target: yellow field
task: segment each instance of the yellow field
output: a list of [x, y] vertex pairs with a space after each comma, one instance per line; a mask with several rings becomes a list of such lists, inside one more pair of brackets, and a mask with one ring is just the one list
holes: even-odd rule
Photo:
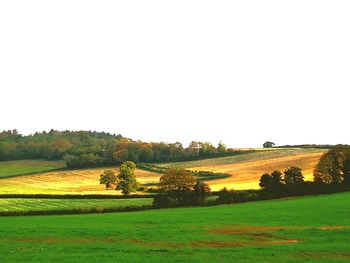
[[210, 181], [207, 182], [210, 186], [212, 190], [219, 190], [224, 187], [231, 188], [238, 190], [243, 189], [255, 189], [259, 188], [259, 180], [261, 175], [266, 172], [270, 173], [274, 170], [280, 170], [283, 172], [284, 169], [291, 166], [296, 166], [302, 168], [305, 180], [313, 180], [313, 171], [324, 151], [314, 153], [308, 153], [262, 160], [255, 160], [251, 161], [249, 160], [232, 164], [222, 164], [205, 166], [195, 167], [190, 167], [189, 170], [200, 171], [207, 171], [227, 173], [232, 175], [231, 177], [227, 178]]
[[[270, 173], [275, 169], [283, 171], [286, 167], [295, 166], [302, 168], [306, 180], [312, 180], [313, 176], [313, 171], [319, 159], [326, 150], [318, 149], [302, 149], [295, 148], [291, 149], [278, 149], [258, 151], [257, 152], [233, 156], [193, 161], [159, 164], [159, 166], [189, 169], [195, 171], [208, 171], [226, 173], [233, 175], [228, 178], [207, 181], [213, 191], [221, 190], [224, 187], [236, 189], [255, 189], [259, 188], [259, 180], [261, 175], [266, 172]], [[110, 190], [105, 190], [104, 186], [99, 184], [100, 173], [107, 169], [112, 169], [118, 172], [116, 168], [99, 168], [95, 169], [90, 169], [59, 171], [50, 172], [0, 179], [0, 194], [113, 194], [120, 194], [120, 191]], [[158, 184], [161, 174], [140, 170], [136, 170], [136, 174], [138, 181], [142, 184]]]
[[[36, 174], [35, 175], [19, 176], [11, 178], [1, 179], [0, 182], [0, 194], [112, 194], [120, 194], [120, 191], [110, 190], [105, 190], [104, 186], [99, 184], [100, 174], [107, 169], [111, 169], [118, 173], [117, 168], [99, 168], [97, 169], [91, 169], [75, 170], [51, 172]], [[160, 174], [141, 170], [136, 170], [137, 180], [142, 184], [155, 183], [159, 182]]]

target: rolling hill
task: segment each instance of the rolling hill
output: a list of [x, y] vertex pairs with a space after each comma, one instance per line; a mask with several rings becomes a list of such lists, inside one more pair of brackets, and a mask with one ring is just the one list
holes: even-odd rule
[[14, 161], [4, 161], [0, 162], [0, 179], [2, 178], [6, 178], [14, 176], [44, 172], [64, 168], [65, 166], [65, 162], [63, 161], [56, 161], [36, 160], [18, 160]]
[[[156, 165], [162, 167], [183, 168], [195, 171], [207, 171], [231, 174], [231, 177], [207, 181], [213, 191], [221, 190], [224, 187], [236, 189], [255, 189], [259, 188], [258, 182], [261, 175], [266, 172], [271, 172], [276, 169], [283, 170], [290, 166], [297, 166], [302, 168], [306, 180], [312, 180], [313, 170], [319, 159], [326, 150], [318, 149], [305, 149], [290, 148], [286, 149], [272, 149], [226, 157], [184, 162], [166, 163], [161, 163]], [[9, 177], [11, 173], [13, 176], [22, 173], [39, 171], [43, 169], [56, 169], [62, 166], [62, 162], [53, 163], [48, 161], [45, 167], [43, 161], [13, 161], [11, 162], [0, 162], [0, 167], [7, 167], [7, 170], [1, 170], [0, 174], [7, 175], [8, 178], [0, 179], [0, 194], [118, 194], [118, 192], [113, 190], [106, 191], [103, 186], [99, 184], [99, 176], [103, 170], [110, 169], [114, 169], [117, 173], [117, 168], [111, 167], [88, 169], [67, 170], [47, 172], [21, 176]], [[143, 185], [153, 185], [158, 183], [161, 174], [137, 169], [136, 174], [139, 182]]]
[[[120, 191], [110, 190], [105, 190], [104, 186], [99, 184], [100, 174], [107, 169], [111, 169], [117, 172], [117, 168], [113, 167], [106, 167], [102, 168], [70, 170], [57, 171], [20, 176], [10, 178], [0, 179], [0, 194], [112, 194], [110, 195], [120, 194]], [[150, 184], [157, 183], [159, 180], [160, 174], [137, 169], [135, 173], [139, 182], [142, 184]]]
[[219, 190], [224, 187], [237, 189], [255, 189], [259, 188], [259, 180], [261, 175], [266, 172], [270, 173], [274, 170], [283, 170], [288, 167], [295, 166], [302, 168], [306, 180], [313, 180], [313, 171], [319, 160], [322, 155], [326, 150], [322, 149], [308, 149], [288, 148], [286, 149], [273, 149], [265, 151], [260, 151], [252, 153], [248, 153], [235, 156], [208, 159], [195, 161], [158, 164], [157, 165], [161, 167], [183, 168], [195, 171], [207, 171], [225, 173], [231, 174], [233, 176], [227, 178], [208, 181], [208, 184], [211, 186], [212, 190]]

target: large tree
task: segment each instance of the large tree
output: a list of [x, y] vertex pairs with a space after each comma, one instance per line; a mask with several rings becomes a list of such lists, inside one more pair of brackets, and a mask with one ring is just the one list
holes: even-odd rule
[[283, 183], [282, 174], [280, 171], [276, 170], [270, 174], [266, 173], [262, 175], [260, 179], [259, 186], [265, 189], [272, 190], [277, 190], [281, 187]]
[[274, 188], [278, 188], [282, 185], [284, 181], [282, 177], [282, 173], [278, 170], [274, 170], [271, 174], [272, 178], [272, 183]]
[[134, 172], [136, 168], [136, 164], [130, 161], [125, 161], [127, 162], [122, 163], [119, 170], [120, 170], [118, 177], [119, 182], [116, 189], [118, 190], [122, 190], [123, 195], [127, 195], [133, 192], [137, 191], [138, 185], [139, 185], [136, 179]]
[[294, 185], [304, 183], [304, 176], [303, 176], [301, 168], [292, 166], [292, 167], [287, 168], [284, 172], [284, 180], [287, 186], [288, 185]]
[[168, 169], [165, 173], [160, 179], [159, 188], [159, 193], [154, 200], [154, 205], [160, 207], [168, 207], [177, 206], [190, 205], [193, 201], [193, 199], [191, 200], [197, 181], [190, 171], [179, 169]]
[[264, 148], [271, 148], [275, 146], [275, 143], [270, 141], [266, 141], [263, 145]]
[[317, 182], [327, 184], [340, 183], [344, 181], [344, 177], [346, 173], [345, 169], [346, 167], [346, 156], [344, 152], [340, 149], [331, 149], [322, 156], [314, 171], [314, 181]]
[[261, 176], [260, 180], [259, 185], [261, 188], [268, 189], [272, 188], [273, 180], [272, 176], [270, 174], [266, 173], [265, 173]]

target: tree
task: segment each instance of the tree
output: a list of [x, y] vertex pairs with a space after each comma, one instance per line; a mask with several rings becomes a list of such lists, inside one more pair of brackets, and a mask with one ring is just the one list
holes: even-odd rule
[[235, 202], [235, 198], [236, 194], [234, 190], [233, 189], [229, 190], [225, 187], [220, 191], [219, 191], [218, 195], [218, 199], [215, 201], [219, 204], [228, 204], [233, 203]]
[[154, 205], [157, 207], [165, 207], [180, 206], [184, 206], [192, 204], [192, 193], [195, 189], [196, 181], [195, 177], [193, 176], [191, 172], [181, 169], [168, 169], [165, 173], [160, 179], [159, 190], [157, 195], [154, 200]]
[[271, 175], [267, 173], [266, 173], [262, 175], [260, 179], [259, 186], [265, 189], [269, 189], [271, 188], [273, 183], [273, 179]]
[[270, 141], [266, 141], [263, 145], [264, 148], [271, 148], [275, 146], [275, 143], [274, 143]]
[[225, 153], [226, 151], [226, 146], [221, 140], [218, 145], [217, 150], [219, 153]]
[[106, 190], [107, 189], [115, 188], [117, 184], [118, 180], [116, 175], [115, 174], [113, 170], [106, 170], [102, 172], [104, 173], [100, 175], [100, 184], [104, 184], [106, 186]]
[[202, 204], [210, 193], [211, 189], [210, 189], [209, 185], [201, 181], [197, 180], [196, 184], [195, 184], [193, 192], [194, 196], [194, 203], [198, 205]]
[[271, 173], [272, 179], [272, 183], [274, 188], [279, 188], [283, 183], [282, 173], [280, 171], [276, 170]]
[[304, 176], [303, 176], [301, 168], [297, 167], [288, 167], [284, 172], [284, 180], [287, 186], [288, 185], [294, 185], [304, 183]]
[[347, 186], [350, 186], [350, 151], [348, 151], [346, 155], [346, 158], [344, 162], [344, 177], [343, 184]]
[[314, 171], [314, 181], [317, 182], [326, 184], [339, 183], [344, 182], [344, 175], [346, 178], [346, 157], [343, 151], [339, 149], [331, 149], [322, 156]]
[[117, 186], [116, 190], [122, 190], [123, 195], [127, 195], [131, 193], [136, 191], [139, 185], [136, 179], [134, 172], [136, 168], [136, 164], [130, 161], [125, 161], [127, 162], [122, 163], [119, 170], [120, 171], [118, 177], [119, 182]]

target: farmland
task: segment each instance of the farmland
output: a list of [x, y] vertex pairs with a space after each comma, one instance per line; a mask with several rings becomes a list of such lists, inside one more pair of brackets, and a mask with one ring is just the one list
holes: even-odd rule
[[[120, 194], [120, 191], [110, 190], [105, 190], [104, 186], [99, 184], [100, 174], [107, 169], [111, 169], [117, 172], [117, 167], [105, 167], [105, 168], [70, 170], [56, 171], [15, 177], [2, 179], [0, 181], [0, 194], [112, 194], [110, 195]], [[158, 182], [160, 174], [141, 170], [136, 170], [135, 173], [139, 182], [142, 184], [152, 184]]]
[[101, 209], [116, 208], [114, 209], [133, 206], [134, 207], [143, 206], [152, 204], [152, 198], [112, 199], [51, 199], [29, 198], [0, 198], [0, 212], [14, 212], [21, 211], [19, 212], [36, 211], [60, 211], [64, 210], [67, 211], [76, 210]]
[[213, 190], [219, 190], [224, 187], [238, 189], [255, 189], [259, 188], [258, 183], [261, 175], [266, 172], [271, 172], [276, 169], [281, 171], [290, 166], [297, 166], [302, 168], [306, 180], [312, 180], [313, 176], [313, 170], [321, 157], [325, 150], [319, 149], [305, 149], [290, 148], [286, 149], [274, 149], [243, 154], [235, 156], [225, 157], [186, 162], [159, 164], [157, 166], [165, 167], [184, 168], [195, 171], [207, 171], [232, 174], [232, 176], [227, 178], [209, 181], [208, 182]]
[[[195, 161], [158, 164], [158, 166], [165, 167], [185, 168], [195, 171], [207, 171], [231, 174], [231, 177], [207, 181], [213, 190], [219, 190], [225, 187], [237, 189], [255, 189], [259, 187], [258, 182], [262, 173], [266, 172], [270, 172], [276, 169], [284, 170], [287, 166], [297, 166], [302, 168], [306, 180], [312, 180], [312, 176], [313, 170], [322, 154], [326, 150], [314, 149], [274, 149], [259, 151], [252, 153], [247, 153], [235, 156], [209, 159]], [[99, 184], [99, 175], [106, 169], [112, 169], [117, 172], [117, 167], [108, 167], [104, 168], [82, 169], [45, 172], [40, 172], [36, 174], [0, 179], [0, 194], [110, 194], [114, 195], [120, 192], [112, 190], [105, 190], [104, 186]], [[38, 170], [43, 169], [43, 161], [14, 161], [10, 162], [0, 162], [0, 167], [7, 167], [7, 170], [1, 169], [0, 173], [9, 176], [10, 172], [8, 167], [12, 167], [12, 171], [16, 170], [18, 175], [20, 172], [25, 173], [25, 168], [31, 165], [31, 172]], [[161, 174], [137, 169], [136, 174], [138, 181], [143, 185], [154, 185], [158, 183]], [[62, 163], [58, 162], [53, 166], [52, 162], [48, 162], [54, 167], [61, 167]]]
[[16, 161], [6, 161], [0, 162], [0, 178], [4, 178], [9, 177], [20, 175], [36, 173], [45, 172], [65, 167], [65, 162], [63, 161], [55, 161], [35, 160], [20, 160]]
[[230, 205], [224, 205], [211, 207], [170, 209], [135, 212], [82, 215], [48, 216], [0, 217], [0, 253], [2, 262], [58, 262], [164, 262], [165, 257], [167, 262], [328, 262], [350, 262], [350, 209], [348, 205], [350, 198], [350, 192], [328, 195], [316, 196]]

